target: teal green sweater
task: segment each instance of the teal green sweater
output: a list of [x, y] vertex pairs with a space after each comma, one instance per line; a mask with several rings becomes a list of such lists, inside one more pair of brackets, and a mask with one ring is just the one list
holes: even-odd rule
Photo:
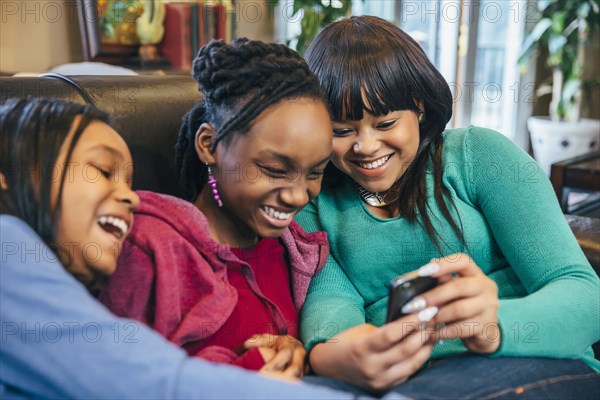
[[[379, 326], [385, 323], [389, 284], [394, 277], [422, 266], [433, 258], [460, 252], [468, 253], [488, 277], [498, 284], [500, 304], [498, 315], [502, 336], [497, 356], [581, 358], [596, 370], [600, 370], [600, 362], [594, 359], [591, 345], [600, 339], [600, 283], [565, 220], [548, 179], [529, 156], [505, 137], [494, 131], [472, 127], [447, 131], [444, 135], [442, 184], [448, 191], [460, 216], [466, 248], [453, 232], [433, 198], [433, 169], [428, 165], [426, 184], [432, 223], [444, 239], [441, 255], [422, 227], [403, 218], [380, 219], [368, 211], [348, 177], [336, 190], [327, 188], [297, 216], [297, 221], [308, 231], [327, 231], [332, 252], [323, 271], [312, 281], [301, 317], [301, 334], [307, 348], [353, 326], [369, 323]], [[436, 344], [432, 356], [437, 359], [467, 351], [459, 339]]]

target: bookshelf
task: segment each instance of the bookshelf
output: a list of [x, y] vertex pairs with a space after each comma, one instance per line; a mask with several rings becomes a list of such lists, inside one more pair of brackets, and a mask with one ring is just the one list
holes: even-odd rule
[[[193, 60], [201, 47], [214, 39], [229, 41], [236, 37], [237, 26], [236, 9], [234, 0], [78, 0], [80, 28], [82, 38], [84, 61], [100, 61], [127, 67], [140, 71], [162, 70], [171, 73], [183, 73], [191, 71]], [[114, 36], [107, 36], [105, 32], [112, 32]], [[130, 34], [124, 35], [124, 30]]]
[[190, 71], [192, 67], [192, 62], [201, 47], [213, 39], [221, 39], [228, 41], [236, 37], [236, 11], [232, 1], [218, 1], [195, 0], [191, 1], [165, 1], [166, 12], [164, 24], [165, 32], [162, 41], [158, 44], [159, 54], [169, 62], [172, 69], [183, 71]]

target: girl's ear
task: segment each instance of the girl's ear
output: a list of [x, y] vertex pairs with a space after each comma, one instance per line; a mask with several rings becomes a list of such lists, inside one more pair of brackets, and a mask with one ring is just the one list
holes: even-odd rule
[[216, 132], [210, 124], [206, 123], [202, 123], [196, 133], [195, 138], [195, 146], [196, 152], [201, 162], [205, 164], [214, 164], [216, 161], [214, 156], [211, 152], [211, 149], [214, 142], [216, 136]]
[[424, 106], [424, 102], [421, 100], [413, 99], [413, 100], [415, 104], [418, 108], [421, 113], [424, 113], [425, 111]]
[[8, 190], [8, 186], [5, 175], [4, 174], [0, 172], [0, 189], [3, 190]]

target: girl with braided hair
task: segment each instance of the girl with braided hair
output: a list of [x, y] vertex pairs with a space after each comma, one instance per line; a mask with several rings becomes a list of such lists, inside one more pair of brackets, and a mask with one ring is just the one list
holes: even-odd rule
[[328, 112], [317, 80], [297, 53], [283, 45], [236, 38], [231, 44], [216, 40], [202, 48], [194, 62], [193, 74], [204, 97], [184, 118], [176, 147], [176, 164], [187, 201], [151, 192], [139, 192], [141, 205], [136, 215], [136, 225], [122, 251], [117, 272], [101, 295], [102, 301], [116, 314], [143, 321], [189, 353], [212, 361], [232, 364], [249, 369], [298, 376], [303, 373], [305, 351], [298, 338], [298, 317], [311, 279], [323, 266], [329, 250], [324, 233], [306, 234], [293, 220], [294, 215], [319, 193], [323, 171], [331, 153], [332, 129]]

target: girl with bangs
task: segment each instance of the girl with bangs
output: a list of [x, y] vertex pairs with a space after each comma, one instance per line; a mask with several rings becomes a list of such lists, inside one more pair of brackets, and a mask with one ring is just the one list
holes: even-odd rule
[[[393, 390], [414, 398], [441, 398], [523, 396], [567, 398], [598, 397], [600, 363], [594, 357], [591, 345], [600, 339], [599, 281], [563, 217], [548, 179], [529, 156], [500, 133], [474, 126], [445, 130], [452, 113], [452, 96], [446, 82], [415, 41], [393, 24], [378, 18], [365, 16], [348, 18], [331, 24], [318, 35], [306, 53], [307, 62], [320, 81], [329, 104], [334, 130], [332, 162], [326, 170], [322, 192], [296, 218], [307, 231], [327, 231], [331, 254], [322, 273], [313, 280], [301, 315], [301, 336], [309, 352], [307, 359], [316, 374], [341, 380], [367, 390]], [[412, 300], [401, 309], [409, 317], [385, 324], [390, 280], [409, 272], [438, 279], [438, 285]], [[359, 391], [340, 382], [322, 378], [308, 378], [314, 382]]]

